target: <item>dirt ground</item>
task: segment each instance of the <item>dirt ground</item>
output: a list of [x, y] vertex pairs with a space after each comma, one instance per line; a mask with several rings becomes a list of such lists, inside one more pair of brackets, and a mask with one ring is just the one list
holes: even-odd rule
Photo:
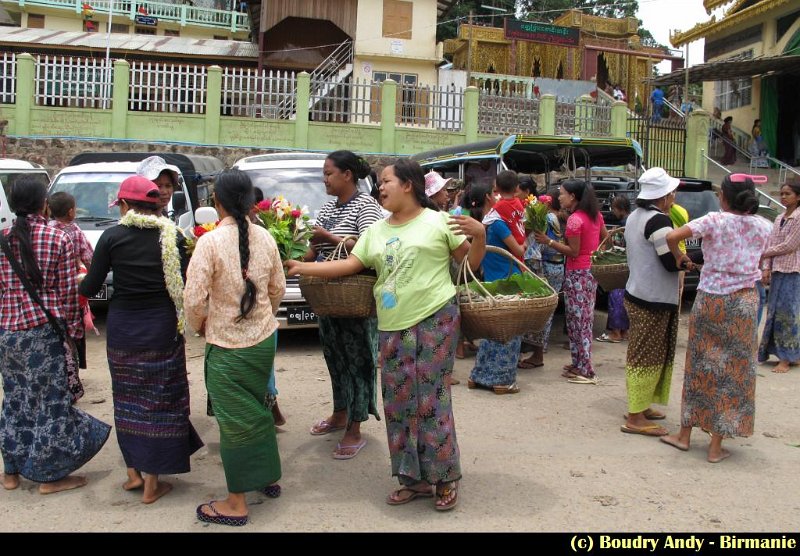
[[[331, 412], [331, 396], [328, 376], [315, 331], [282, 331], [276, 363], [280, 405], [288, 421], [278, 436], [283, 469], [283, 495], [274, 501], [255, 493], [249, 495], [251, 523], [240, 529], [251, 532], [282, 531], [443, 531], [448, 532], [509, 531], [796, 531], [800, 502], [797, 497], [800, 432], [799, 369], [782, 376], [770, 372], [774, 363], [758, 366], [756, 433], [750, 438], [725, 441], [733, 456], [717, 465], [706, 463], [707, 434], [695, 430], [691, 451], [683, 453], [651, 437], [620, 433], [626, 407], [624, 366], [625, 344], [594, 343], [594, 355], [600, 382], [597, 386], [567, 383], [559, 374], [570, 356], [562, 347], [560, 319], [543, 368], [519, 371], [520, 394], [499, 396], [487, 391], [467, 389], [466, 383], [473, 359], [457, 360], [455, 375], [462, 383], [452, 388], [463, 472], [458, 507], [450, 512], [434, 512], [432, 499], [420, 499], [403, 506], [388, 506], [384, 499], [397, 484], [391, 477], [384, 423], [372, 419], [361, 427], [368, 444], [354, 460], [338, 461], [330, 458], [339, 435], [310, 436], [309, 426]], [[194, 424], [207, 445], [192, 457], [192, 473], [164, 478], [175, 486], [172, 492], [149, 507], [140, 503], [140, 494], [122, 491], [125, 468], [113, 433], [103, 450], [79, 472], [90, 478], [88, 487], [47, 496], [38, 494], [35, 484], [24, 480], [16, 491], [0, 491], [0, 531], [155, 531], [196, 532], [234, 529], [199, 523], [194, 516], [197, 504], [226, 496], [216, 421], [205, 415], [201, 338], [189, 336], [187, 348]], [[114, 421], [104, 337], [89, 338], [89, 369], [82, 374], [87, 392], [79, 407], [109, 423]], [[683, 314], [666, 426], [673, 431], [678, 426], [688, 315]], [[604, 329], [605, 313], [596, 312], [596, 336]]]

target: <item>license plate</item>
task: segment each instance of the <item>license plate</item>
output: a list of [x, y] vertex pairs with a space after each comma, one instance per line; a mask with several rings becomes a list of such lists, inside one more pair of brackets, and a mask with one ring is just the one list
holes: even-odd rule
[[287, 325], [300, 325], [313, 324], [317, 322], [317, 317], [310, 306], [298, 306], [296, 307], [291, 307], [287, 309]]
[[103, 284], [100, 290], [96, 295], [91, 298], [92, 300], [103, 301], [107, 301], [108, 299], [108, 288], [107, 284]]
[[690, 238], [685, 240], [685, 244], [687, 249], [698, 249], [700, 246], [700, 239], [698, 238]]

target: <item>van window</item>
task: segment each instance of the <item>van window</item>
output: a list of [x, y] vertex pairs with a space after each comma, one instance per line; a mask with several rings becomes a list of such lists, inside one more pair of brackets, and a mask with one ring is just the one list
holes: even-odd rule
[[49, 176], [44, 172], [18, 172], [9, 170], [7, 171], [0, 171], [0, 181], [2, 184], [6, 199], [8, 199], [12, 185], [21, 178], [25, 176], [33, 176], [40, 182], [47, 186], [49, 183]]
[[76, 173], [74, 174], [63, 174], [59, 176], [50, 190], [50, 194], [61, 191], [66, 192], [76, 197], [77, 218], [104, 218], [119, 219], [119, 210], [116, 206], [109, 209], [108, 205], [115, 200], [121, 182], [131, 174], [124, 173]]

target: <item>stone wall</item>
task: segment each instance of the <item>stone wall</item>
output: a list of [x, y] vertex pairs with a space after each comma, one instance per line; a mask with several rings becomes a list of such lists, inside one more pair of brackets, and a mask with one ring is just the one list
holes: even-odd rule
[[[8, 137], [2, 137], [0, 140], [5, 140], [5, 157], [38, 163], [45, 167], [52, 178], [63, 168], [67, 166], [73, 157], [84, 152], [149, 152], [155, 155], [162, 153], [175, 153], [213, 156], [220, 159], [228, 168], [237, 160], [244, 157], [273, 152], [286, 152], [285, 150], [213, 146], [200, 146], [122, 141], [67, 139], [56, 138], [48, 139], [39, 139]], [[369, 155], [364, 158], [376, 169], [390, 162], [392, 158]]]

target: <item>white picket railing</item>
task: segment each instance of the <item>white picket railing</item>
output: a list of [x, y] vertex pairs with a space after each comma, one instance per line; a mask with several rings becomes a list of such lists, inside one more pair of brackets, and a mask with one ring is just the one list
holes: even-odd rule
[[503, 135], [508, 134], [524, 134], [529, 135], [538, 133], [539, 111], [540, 101], [516, 94], [508, 95], [495, 94], [489, 90], [482, 90], [479, 97], [478, 120], [478, 131], [482, 133]]
[[222, 86], [221, 115], [234, 116], [260, 117], [274, 119], [290, 119], [293, 114], [293, 101], [297, 82], [295, 72], [264, 71], [259, 76], [256, 68], [230, 67], [224, 67], [222, 73]]
[[141, 62], [135, 61], [131, 63], [129, 93], [129, 110], [152, 112], [171, 112], [195, 114], [204, 114], [206, 110], [207, 69], [203, 66], [193, 65], [180, 65], [156, 62]]
[[437, 86], [421, 86], [400, 84], [397, 90], [397, 98], [399, 106], [397, 113], [397, 124], [406, 125], [458, 132], [462, 128], [463, 120], [464, 90], [453, 86], [449, 87]]
[[113, 82], [113, 69], [103, 58], [87, 58], [45, 55], [36, 57], [34, 80], [34, 96], [36, 104], [42, 106], [53, 106], [109, 109], [111, 106]]
[[3, 52], [0, 62], [0, 104], [14, 104], [16, 100], [16, 55], [13, 53]]

